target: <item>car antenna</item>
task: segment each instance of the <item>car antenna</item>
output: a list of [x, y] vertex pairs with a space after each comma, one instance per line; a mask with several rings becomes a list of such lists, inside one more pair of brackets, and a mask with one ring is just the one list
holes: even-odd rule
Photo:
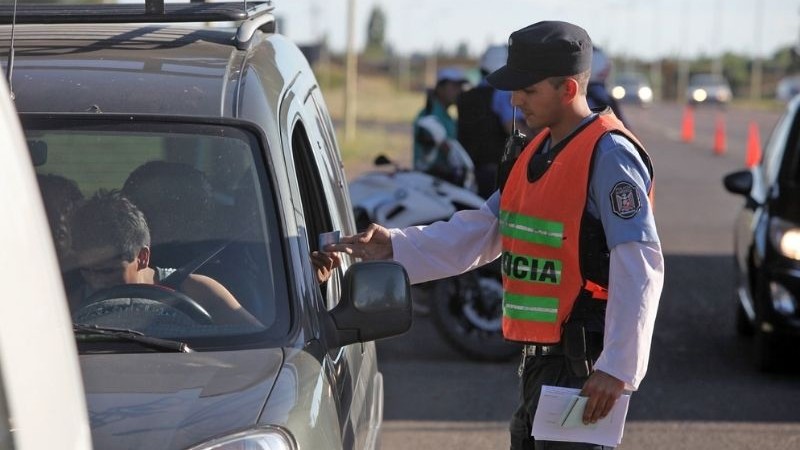
[[14, 6], [13, 10], [11, 31], [10, 46], [8, 57], [6, 77], [11, 99], [13, 101], [15, 100], [15, 96], [13, 91], [12, 80], [14, 57], [15, 50], [14, 49], [15, 24], [16, 20], [17, 6], [18, 1], [14, 0]]

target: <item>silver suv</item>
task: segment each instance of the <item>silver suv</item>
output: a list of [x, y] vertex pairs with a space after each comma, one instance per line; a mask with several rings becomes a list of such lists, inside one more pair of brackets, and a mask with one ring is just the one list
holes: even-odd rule
[[[402, 333], [411, 326], [409, 283], [403, 268], [392, 262], [358, 263], [345, 256], [340, 267], [321, 283], [310, 255], [320, 247], [320, 235], [328, 232], [355, 233], [345, 175], [325, 102], [310, 67], [294, 43], [276, 32], [272, 2], [164, 4], [154, 0], [142, 5], [25, 5], [18, 8], [13, 42], [10, 24], [0, 30], [4, 50], [14, 49], [11, 83], [51, 225], [74, 325], [95, 447], [105, 449], [324, 449], [369, 449], [377, 447], [382, 415], [383, 386], [373, 340]], [[11, 7], [0, 11], [3, 22], [12, 23]]]

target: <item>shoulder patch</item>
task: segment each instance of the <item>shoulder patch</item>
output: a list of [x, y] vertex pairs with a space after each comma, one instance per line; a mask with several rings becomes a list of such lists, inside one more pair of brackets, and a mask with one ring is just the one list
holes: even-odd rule
[[634, 185], [626, 181], [620, 181], [614, 185], [610, 193], [610, 199], [613, 213], [623, 219], [629, 219], [635, 216], [641, 208], [641, 204], [638, 191]]

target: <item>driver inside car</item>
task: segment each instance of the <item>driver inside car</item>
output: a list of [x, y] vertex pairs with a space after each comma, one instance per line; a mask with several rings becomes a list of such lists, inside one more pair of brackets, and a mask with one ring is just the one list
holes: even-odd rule
[[[101, 290], [127, 284], [162, 285], [163, 281], [177, 269], [150, 266], [151, 253], [149, 228], [142, 212], [130, 201], [115, 190], [109, 191], [101, 190], [83, 204], [75, 211], [71, 221], [72, 247], [85, 284], [68, 295], [73, 312], [86, 306], [86, 299]], [[211, 278], [196, 274], [189, 274], [178, 286], [177, 291], [189, 297], [206, 310], [216, 325], [262, 325], [259, 321], [246, 310], [223, 285]]]

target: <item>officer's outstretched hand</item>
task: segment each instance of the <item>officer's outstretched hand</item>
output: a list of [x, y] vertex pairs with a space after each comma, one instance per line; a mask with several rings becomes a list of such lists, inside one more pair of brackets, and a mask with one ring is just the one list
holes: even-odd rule
[[325, 252], [343, 252], [365, 260], [379, 260], [392, 259], [393, 253], [389, 230], [379, 225], [373, 223], [363, 232], [355, 235], [341, 237], [338, 243], [327, 245], [324, 249]]
[[616, 400], [620, 397], [624, 390], [624, 382], [604, 372], [597, 370], [592, 373], [584, 385], [580, 395], [589, 398], [586, 405], [583, 416], [583, 420], [584, 424], [595, 423], [608, 415]]

